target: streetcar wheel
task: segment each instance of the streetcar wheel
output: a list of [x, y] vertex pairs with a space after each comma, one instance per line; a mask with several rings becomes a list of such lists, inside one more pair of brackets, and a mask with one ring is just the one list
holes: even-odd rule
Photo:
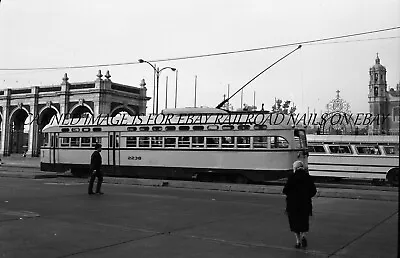
[[391, 169], [388, 173], [387, 175], [387, 179], [390, 185], [394, 186], [398, 186], [399, 184], [399, 169]]

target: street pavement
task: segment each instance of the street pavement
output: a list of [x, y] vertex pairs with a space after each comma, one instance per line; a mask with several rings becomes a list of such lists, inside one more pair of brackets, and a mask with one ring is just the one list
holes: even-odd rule
[[[324, 197], [320, 195], [314, 199], [314, 215], [311, 220], [311, 228], [308, 238], [310, 246], [306, 249], [294, 249], [295, 237], [289, 230], [287, 219], [284, 213], [285, 199], [281, 194], [260, 193], [182, 188], [174, 188], [165, 183], [158, 186], [151, 186], [108, 183], [103, 188], [105, 195], [87, 196], [87, 179], [57, 178], [33, 179], [0, 177], [0, 257], [202, 257], [250, 257], [335, 257], [339, 258], [362, 257], [398, 257], [398, 203], [395, 199], [379, 200], [364, 198]], [[341, 192], [342, 188], [331, 191]], [[392, 190], [391, 195], [399, 194]]]

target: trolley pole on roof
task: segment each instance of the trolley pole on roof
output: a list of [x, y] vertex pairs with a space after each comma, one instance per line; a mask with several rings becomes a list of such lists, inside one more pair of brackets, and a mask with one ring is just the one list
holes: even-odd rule
[[239, 89], [229, 98], [228, 98], [222, 102], [217, 105], [216, 108], [221, 108], [225, 103], [229, 101], [229, 99], [236, 95], [236, 94], [244, 88], [249, 84], [263, 73], [282, 60], [294, 52], [301, 48], [301, 45], [298, 46], [298, 47], [287, 54], [262, 71], [254, 77], [243, 86]]

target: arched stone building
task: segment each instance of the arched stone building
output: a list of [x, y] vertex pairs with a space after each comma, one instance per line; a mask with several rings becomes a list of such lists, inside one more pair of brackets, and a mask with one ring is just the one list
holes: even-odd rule
[[121, 112], [126, 112], [131, 115], [142, 114], [146, 114], [146, 106], [147, 102], [151, 98], [146, 96], [147, 90], [143, 79], [139, 87], [137, 87], [116, 83], [112, 81], [108, 70], [104, 80], [100, 70], [95, 81], [76, 83], [70, 83], [66, 73], [60, 85], [42, 86], [34, 86], [15, 89], [8, 89], [0, 90], [0, 155], [8, 156], [14, 153], [26, 153], [26, 155], [38, 156], [40, 152], [40, 148], [42, 140], [41, 135], [42, 128], [49, 123], [53, 115], [62, 114], [74, 117], [85, 115], [87, 113], [96, 116], [100, 114], [110, 114], [112, 117]]

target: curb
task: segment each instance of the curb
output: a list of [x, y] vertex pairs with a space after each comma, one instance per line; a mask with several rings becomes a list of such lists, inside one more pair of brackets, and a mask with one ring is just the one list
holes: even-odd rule
[[[283, 185], [247, 185], [223, 183], [214, 183], [191, 181], [165, 180], [159, 179], [146, 179], [132, 178], [110, 177], [104, 177], [104, 183], [111, 184], [133, 185], [149, 187], [166, 187], [193, 190], [205, 190], [231, 192], [239, 192], [265, 194], [275, 194], [282, 195]], [[337, 198], [388, 201], [394, 201], [398, 202], [399, 196], [398, 189], [395, 191], [385, 191], [373, 189], [368, 189], [346, 188], [332, 187], [334, 188], [318, 187], [317, 184], [318, 192], [316, 197]], [[0, 177], [22, 178], [33, 179], [60, 178], [69, 178], [81, 181], [87, 182], [87, 179], [79, 179], [67, 174], [58, 174], [54, 172], [41, 172], [39, 168], [35, 167], [0, 166]], [[7, 171], [4, 171], [3, 167], [7, 167]], [[13, 171], [10, 171], [11, 167]]]

